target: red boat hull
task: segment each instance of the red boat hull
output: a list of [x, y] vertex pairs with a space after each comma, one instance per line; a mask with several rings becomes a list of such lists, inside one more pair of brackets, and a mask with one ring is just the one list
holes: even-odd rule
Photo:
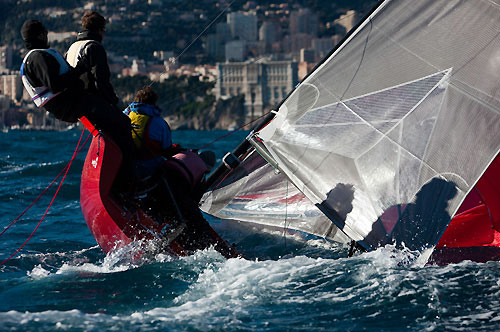
[[500, 157], [497, 157], [492, 163], [463, 202], [460, 208], [441, 238], [430, 259], [430, 263], [441, 264], [455, 263], [465, 260], [470, 260], [478, 262], [483, 262], [495, 260], [500, 261]]
[[[84, 218], [90, 230], [100, 247], [107, 253], [130, 243], [135, 240], [149, 240], [158, 238], [165, 224], [160, 225], [151, 218], [138, 207], [126, 202], [119, 202], [111, 193], [111, 188], [121, 163], [121, 152], [111, 139], [102, 134], [97, 134], [93, 139], [83, 167], [80, 190], [81, 206]], [[188, 253], [174, 240], [165, 250], [174, 255], [185, 255]]]

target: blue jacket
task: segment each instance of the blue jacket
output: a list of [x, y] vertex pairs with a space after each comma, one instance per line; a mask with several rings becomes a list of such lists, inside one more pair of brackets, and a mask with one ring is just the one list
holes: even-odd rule
[[132, 119], [132, 135], [137, 147], [150, 157], [144, 158], [136, 163], [137, 167], [136, 171], [138, 176], [145, 176], [154, 172], [159, 165], [163, 162], [162, 153], [172, 145], [171, 131], [166, 121], [160, 116], [160, 112], [154, 105], [132, 102], [123, 112]]
[[133, 102], [125, 109], [124, 113], [129, 116], [131, 112], [144, 115], [151, 117], [151, 119], [148, 130], [149, 135], [148, 138], [152, 140], [160, 143], [163, 150], [168, 149], [172, 144], [171, 131], [169, 126], [165, 120], [160, 116], [160, 111], [153, 105]]

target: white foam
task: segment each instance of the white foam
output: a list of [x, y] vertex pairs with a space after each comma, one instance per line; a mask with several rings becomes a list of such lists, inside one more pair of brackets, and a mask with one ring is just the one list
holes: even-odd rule
[[36, 265], [31, 272], [29, 270], [27, 273], [28, 276], [34, 279], [40, 279], [48, 276], [49, 274], [50, 276], [50, 271], [49, 271], [45, 269], [40, 265]]
[[64, 264], [55, 274], [61, 274], [69, 272], [81, 272], [104, 273], [111, 273], [122, 272], [130, 269], [130, 266], [124, 265], [120, 265], [111, 267], [104, 265], [98, 265], [90, 263], [83, 263], [85, 264], [78, 265]]
[[[174, 321], [203, 320], [207, 315], [215, 318], [220, 316], [225, 318], [238, 316], [246, 313], [247, 308], [257, 306], [259, 301], [268, 301], [269, 297], [281, 298], [289, 285], [300, 281], [306, 276], [313, 275], [324, 268], [335, 264], [333, 260], [315, 259], [302, 256], [278, 261], [251, 261], [238, 258], [213, 262], [205, 267], [195, 283], [191, 285], [188, 291], [173, 301], [179, 305], [175, 307], [163, 308], [157, 308], [144, 312], [137, 312], [132, 315], [133, 319], [160, 321]], [[210, 251], [204, 251], [195, 254], [191, 259], [195, 260], [195, 257], [206, 259], [206, 254], [213, 255]], [[316, 299], [295, 298], [295, 302], [312, 301]], [[283, 303], [289, 300], [284, 298]], [[226, 315], [229, 311], [232, 315]]]
[[74, 310], [64, 311], [57, 311], [53, 310], [40, 312], [25, 312], [11, 311], [0, 313], [0, 330], [10, 325], [16, 327], [16, 330], [23, 330], [25, 326], [31, 330], [33, 327], [32, 323], [35, 322], [39, 326], [44, 326], [40, 329], [50, 330], [63, 329], [81, 328], [85, 326], [86, 330], [97, 329], [101, 328], [103, 322], [110, 321], [109, 316], [104, 314], [87, 314], [75, 309]]

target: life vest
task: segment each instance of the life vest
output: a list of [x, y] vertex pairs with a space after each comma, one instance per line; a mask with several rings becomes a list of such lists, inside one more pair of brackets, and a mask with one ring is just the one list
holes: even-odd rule
[[129, 109], [125, 114], [131, 119], [132, 137], [138, 152], [138, 158], [142, 160], [146, 160], [155, 158], [161, 156], [162, 152], [161, 143], [150, 139], [149, 136], [149, 126], [152, 120], [151, 116], [134, 112]]
[[79, 60], [83, 55], [83, 51], [88, 44], [93, 43], [98, 43], [97, 41], [93, 40], [79, 40], [81, 41], [77, 41], [71, 45], [67, 52], [66, 57], [67, 62], [73, 67], [77, 67], [76, 66], [79, 61]]
[[59, 94], [61, 92], [53, 93], [47, 86], [34, 87], [27, 78], [25, 74], [25, 65], [28, 58], [32, 52], [37, 51], [41, 51], [46, 52], [54, 57], [58, 61], [59, 65], [59, 76], [69, 71], [70, 68], [68, 64], [62, 56], [62, 55], [55, 50], [51, 49], [33, 49], [26, 55], [21, 66], [21, 71], [22, 81], [25, 88], [33, 101], [37, 107], [42, 107], [50, 100]]
[[[137, 158], [141, 160], [148, 160], [162, 156], [162, 147], [160, 142], [149, 139], [149, 128], [152, 118], [151, 116], [132, 111], [130, 107], [125, 110], [125, 114], [131, 119], [132, 137], [138, 152]], [[186, 179], [189, 184], [191, 191], [195, 188], [208, 170], [206, 164], [197, 153], [189, 150], [185, 150], [176, 154], [164, 162], [164, 166], [168, 171], [175, 172]]]

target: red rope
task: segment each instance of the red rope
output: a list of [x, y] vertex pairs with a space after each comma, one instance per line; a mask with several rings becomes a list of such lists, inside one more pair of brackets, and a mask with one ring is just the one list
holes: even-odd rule
[[251, 124], [268, 115], [271, 111], [269, 111], [261, 116], [245, 124], [218, 138], [198, 149], [201, 150], [209, 146], [225, 137], [226, 137], [232, 134], [237, 131], [238, 131], [247, 126]]
[[[6, 227], [4, 229], [1, 233], [0, 231], [0, 236], [1, 236], [13, 225], [30, 209], [31, 209], [36, 202], [46, 193], [62, 174], [66, 169], [70, 163], [68, 163], [54, 179], [39, 195], [23, 212]], [[86, 144], [89, 138], [90, 138], [90, 133], [89, 135], [81, 147], [77, 154], [81, 151]]]
[[[35, 202], [39, 200], [39, 199], [52, 185], [62, 173], [64, 171], [66, 171], [54, 195], [45, 212], [43, 216], [40, 220], [35, 228], [30, 235], [20, 247], [10, 256], [6, 259], [0, 263], [0, 266], [4, 264], [17, 254], [18, 252], [22, 250], [24, 246], [28, 243], [33, 236], [36, 231], [39, 227], [46, 216], [56, 197], [66, 177], [72, 163], [75, 158], [81, 150], [79, 150], [80, 143], [82, 139], [85, 128], [81, 135], [72, 157], [67, 165], [44, 191], [38, 196], [36, 200], [15, 219], [0, 235], [2, 234], [20, 218], [27, 211], [33, 206]], [[90, 135], [89, 135], [84, 143], [81, 148], [86, 144]]]

